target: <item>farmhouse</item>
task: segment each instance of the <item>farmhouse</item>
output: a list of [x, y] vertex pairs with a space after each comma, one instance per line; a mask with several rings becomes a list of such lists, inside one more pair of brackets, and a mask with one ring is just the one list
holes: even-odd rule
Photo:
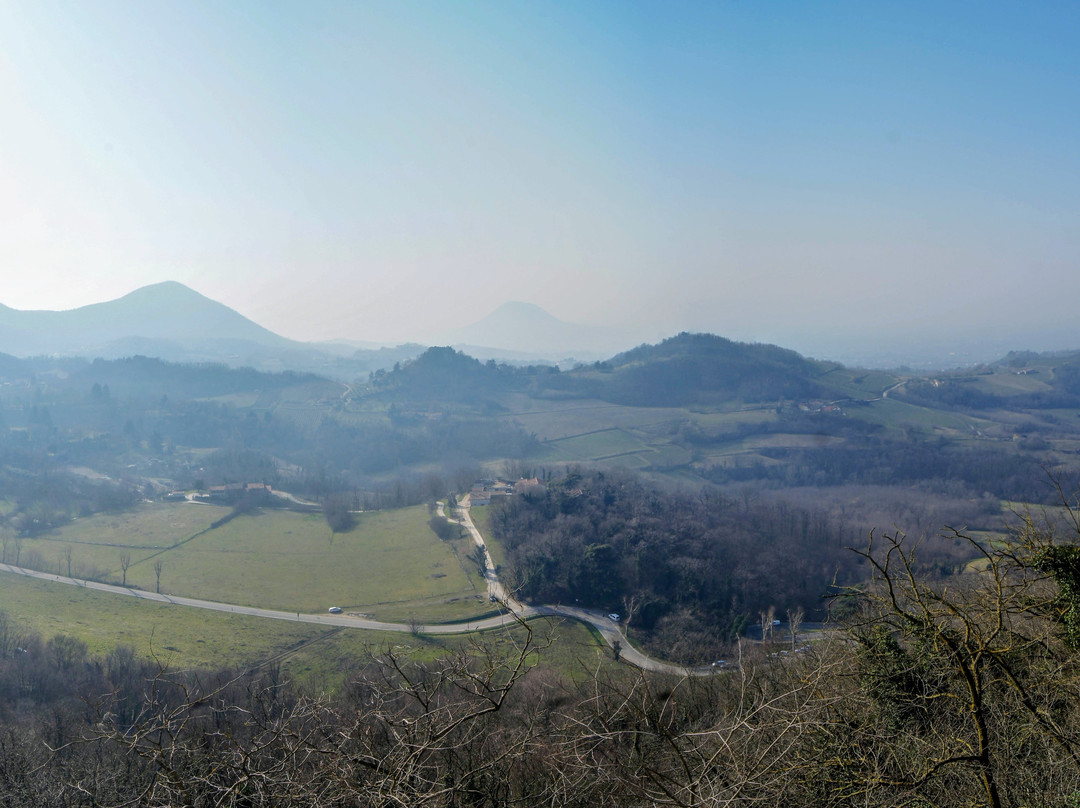
[[212, 502], [227, 504], [234, 503], [244, 497], [269, 497], [273, 493], [270, 485], [263, 483], [232, 483], [228, 484], [211, 486], [208, 491], [208, 499]]

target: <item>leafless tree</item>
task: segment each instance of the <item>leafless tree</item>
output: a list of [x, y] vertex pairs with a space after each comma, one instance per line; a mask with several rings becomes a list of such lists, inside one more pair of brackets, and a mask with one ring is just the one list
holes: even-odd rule
[[800, 606], [794, 609], [788, 609], [787, 614], [792, 651], [796, 650], [798, 642], [798, 633], [805, 616], [805, 610]]
[[153, 566], [156, 578], [156, 592], [160, 595], [160, 581], [164, 563], [162, 559], [156, 559]]
[[623, 610], [622, 621], [625, 628], [628, 629], [633, 618], [638, 608], [639, 603], [639, 599], [637, 595], [629, 595], [623, 597]]
[[656, 676], [643, 672], [629, 680], [625, 676], [596, 681], [593, 695], [580, 705], [563, 739], [561, 770], [566, 778], [608, 797], [607, 806], [678, 806], [792, 805], [815, 804], [799, 791], [800, 781], [795, 772], [797, 750], [812, 736], [818, 726], [831, 722], [832, 696], [823, 697], [823, 684], [837, 672], [828, 664], [808, 665], [791, 671], [758, 652], [756, 660], [744, 655], [739, 668], [709, 677]]
[[762, 642], [766, 642], [770, 638], [773, 628], [773, 622], [775, 618], [775, 607], [771, 606], [767, 611], [760, 612], [760, 622], [762, 638]]
[[[518, 704], [512, 724], [494, 721], [500, 711], [511, 709], [510, 694], [528, 672], [539, 646], [530, 627], [522, 621], [497, 642], [477, 641], [433, 661], [415, 661], [404, 648], [390, 648], [350, 681], [350, 705], [335, 704], [324, 696], [285, 699], [277, 677], [227, 682], [213, 689], [162, 674], [150, 682], [143, 708], [134, 721], [121, 723], [113, 712], [100, 715], [97, 734], [151, 764], [152, 778], [136, 801], [143, 805], [348, 806], [445, 806], [471, 804], [512, 804], [505, 796], [521, 777], [520, 767], [544, 742], [541, 715]], [[521, 806], [559, 805], [550, 789], [521, 787], [526, 798], [512, 801]], [[238, 705], [237, 689], [247, 693]]]
[[[979, 558], [979, 571], [940, 579], [920, 573], [919, 545], [900, 534], [882, 536], [860, 553], [874, 574], [871, 588], [849, 593], [863, 604], [861, 615], [851, 628], [857, 651], [851, 661], [861, 689], [840, 711], [849, 725], [842, 735], [822, 734], [817, 774], [821, 785], [836, 793], [858, 792], [870, 803], [887, 804], [916, 795], [934, 804], [1027, 805], [1036, 793], [1045, 804], [1064, 804], [1080, 787], [1080, 729], [1073, 705], [1080, 696], [1080, 666], [1070, 645], [1069, 622], [1080, 596], [1074, 585], [1080, 552], [1075, 535], [1065, 544], [1027, 520], [1010, 539], [987, 545], [958, 531], [947, 538], [964, 542]], [[824, 762], [828, 760], [852, 760], [854, 765], [842, 768]]]
[[25, 632], [16, 622], [6, 610], [0, 610], [0, 658], [9, 658], [15, 654], [17, 649], [22, 643]]
[[486, 576], [488, 565], [488, 559], [485, 545], [476, 545], [470, 556], [476, 563], [479, 575], [483, 578]]
[[745, 510], [749, 510], [751, 505], [755, 503], [760, 497], [760, 491], [749, 485], [743, 485], [739, 491], [739, 496], [742, 501]]
[[131, 561], [130, 553], [121, 553], [120, 558], [120, 563], [122, 570], [122, 586], [126, 587], [126, 574], [130, 565]]

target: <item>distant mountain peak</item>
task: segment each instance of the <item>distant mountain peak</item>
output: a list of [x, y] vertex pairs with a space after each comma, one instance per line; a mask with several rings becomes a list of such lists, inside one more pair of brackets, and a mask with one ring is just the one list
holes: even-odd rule
[[214, 300], [179, 282], [173, 281], [166, 281], [137, 288], [115, 300], [93, 305], [98, 306], [120, 304], [149, 307], [201, 307], [208, 310], [213, 309], [229, 311], [240, 317], [234, 310], [224, 304]]
[[88, 305], [65, 311], [24, 311], [0, 307], [0, 351], [24, 356], [38, 354], [85, 355], [109, 355], [117, 349], [137, 345], [152, 345], [167, 342], [190, 346], [211, 341], [240, 341], [267, 346], [284, 346], [291, 342], [249, 320], [227, 306], [211, 299], [176, 281], [166, 281], [139, 288], [117, 299]]
[[527, 316], [533, 318], [541, 318], [548, 321], [564, 322], [536, 304], [520, 301], [507, 301], [499, 306], [488, 315], [487, 319], [506, 316]]
[[555, 359], [570, 355], [598, 357], [626, 347], [628, 341], [620, 334], [604, 327], [567, 322], [555, 316], [537, 304], [519, 301], [509, 301], [500, 305], [482, 319], [470, 325], [452, 330], [439, 336], [438, 342], [467, 348], [471, 354], [474, 348], [496, 349], [516, 352], [525, 357]]
[[178, 297], [183, 296], [209, 299], [184, 284], [177, 281], [168, 280], [139, 287], [118, 299], [123, 299], [155, 297]]

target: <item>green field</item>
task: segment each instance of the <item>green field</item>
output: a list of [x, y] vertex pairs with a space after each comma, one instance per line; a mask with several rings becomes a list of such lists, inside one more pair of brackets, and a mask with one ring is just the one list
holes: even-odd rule
[[312, 639], [328, 630], [319, 627], [169, 605], [3, 573], [0, 577], [0, 608], [47, 639], [60, 632], [77, 636], [88, 644], [92, 652], [104, 653], [119, 645], [130, 645], [142, 656], [155, 655], [172, 667], [239, 666], [253, 663], [299, 642]]
[[534, 433], [543, 441], [553, 441], [582, 435], [583, 433], [608, 430], [613, 428], [622, 429], [642, 428], [659, 424], [680, 422], [688, 417], [688, 411], [680, 408], [651, 408], [633, 407], [588, 400], [576, 400], [563, 402], [535, 401], [518, 396], [506, 398], [513, 411], [512, 418], [527, 431]]
[[585, 461], [608, 465], [637, 468], [682, 465], [690, 462], [692, 456], [685, 448], [671, 444], [666, 437], [647, 434], [646, 430], [617, 429], [613, 428], [575, 435], [546, 442], [536, 459], [541, 462], [566, 462]]
[[250, 392], [234, 393], [211, 397], [199, 400], [211, 401], [240, 408], [249, 408], [255, 406], [260, 396], [259, 391], [248, 391]]
[[[493, 646], [508, 658], [515, 655], [526, 639], [526, 631], [515, 626], [475, 634], [434, 637], [381, 633], [345, 631], [324, 636], [316, 643], [287, 652], [281, 661], [282, 669], [297, 679], [311, 685], [334, 689], [349, 677], [349, 670], [392, 648], [416, 658], [426, 659], [478, 645]], [[610, 649], [584, 624], [567, 620], [537, 619], [529, 622], [536, 651], [529, 659], [530, 664], [575, 679], [588, 679], [599, 669], [626, 669], [612, 663]]]
[[[345, 534], [332, 534], [321, 515], [271, 510], [237, 517], [214, 529], [210, 524], [228, 513], [228, 509], [190, 503], [145, 504], [128, 513], [85, 517], [43, 538], [21, 541], [22, 563], [36, 555], [48, 560], [47, 569], [66, 566], [65, 551], [71, 547], [73, 568], [106, 570], [119, 581], [119, 554], [131, 554], [128, 585], [154, 589], [153, 560], [163, 561], [162, 592], [304, 612], [323, 612], [329, 603], [382, 619], [406, 622], [412, 617], [429, 622], [479, 616], [491, 610], [473, 563], [464, 557], [473, 547], [470, 539], [442, 543], [427, 525], [429, 515], [425, 507], [359, 514], [357, 527]], [[246, 668], [273, 661], [289, 676], [315, 688], [337, 688], [356, 667], [392, 647], [426, 659], [477, 641], [473, 636], [432, 637], [349, 629], [341, 630], [158, 603], [12, 575], [0, 575], [0, 608], [46, 639], [60, 633], [78, 636], [95, 653], [105, 653], [118, 645], [129, 645], [142, 657], [152, 656], [171, 669], [210, 667]], [[532, 623], [538, 639], [554, 633], [549, 646], [536, 657], [542, 666], [584, 675], [609, 657], [588, 628], [573, 622], [539, 620]], [[522, 628], [485, 632], [479, 641], [498, 644], [509, 654], [525, 637]], [[473, 515], [486, 531], [486, 509], [476, 508]], [[492, 560], [499, 564], [500, 549], [492, 543]]]
[[[537, 463], [560, 464], [581, 462], [607, 466], [618, 466], [673, 474], [700, 483], [693, 470], [714, 463], [729, 464], [731, 458], [741, 454], [748, 462], [756, 462], [762, 449], [812, 449], [841, 444], [840, 438], [801, 434], [783, 434], [740, 436], [742, 428], [777, 421], [776, 405], [743, 408], [702, 406], [654, 408], [630, 407], [589, 400], [547, 401], [518, 396], [507, 396], [504, 402], [511, 410], [511, 419], [543, 440], [541, 450], [530, 459]], [[989, 418], [926, 408], [892, 398], [874, 399], [897, 381], [897, 377], [884, 372], [837, 369], [826, 374], [830, 382], [867, 403], [844, 405], [845, 417], [870, 422], [899, 433], [910, 429], [965, 440], [978, 439], [979, 433], [995, 429], [995, 422]], [[714, 444], [695, 451], [681, 440], [680, 431], [688, 427], [701, 431]], [[1033, 382], [1012, 376], [1005, 383], [1031, 386]], [[722, 443], [728, 434], [731, 442]]]
[[774, 408], [759, 408], [753, 409], [730, 411], [707, 411], [687, 410], [688, 417], [695, 424], [703, 429], [714, 431], [731, 431], [743, 424], [758, 424], [776, 421], [777, 417]]
[[270, 509], [240, 516], [212, 530], [209, 524], [228, 512], [224, 509], [184, 502], [143, 506], [130, 514], [91, 516], [41, 538], [22, 541], [21, 564], [67, 574], [67, 551], [71, 551], [73, 575], [120, 582], [122, 553], [131, 555], [127, 584], [151, 591], [156, 587], [155, 563], [162, 563], [161, 590], [165, 593], [298, 612], [322, 612], [331, 604], [386, 620], [406, 620], [411, 616], [430, 621], [462, 619], [486, 612], [489, 607], [473, 564], [463, 557], [472, 550], [467, 542], [441, 542], [427, 525], [429, 515], [425, 507], [358, 514], [356, 527], [346, 533], [333, 534], [321, 515]]
[[892, 428], [913, 427], [925, 430], [944, 429], [954, 430], [960, 436], [971, 435], [976, 429], [991, 425], [991, 421], [958, 413], [930, 409], [889, 398], [873, 402], [868, 406], [859, 406], [851, 408], [847, 415], [851, 417]]
[[868, 399], [880, 396], [884, 391], [898, 382], [900, 378], [886, 371], [867, 369], [861, 369], [837, 368], [825, 374], [819, 380], [834, 385], [847, 392], [854, 398]]
[[145, 503], [129, 511], [115, 514], [100, 514], [75, 520], [69, 524], [47, 535], [46, 539], [73, 544], [90, 543], [98, 545], [109, 544], [128, 549], [140, 548], [155, 549], [170, 547], [210, 527], [212, 523], [230, 513], [228, 508], [211, 505], [182, 502]]
[[606, 429], [548, 442], [545, 447], [561, 455], [572, 459], [589, 460], [647, 450], [647, 446], [624, 429]]
[[[776, 420], [775, 405], [745, 409], [720, 409], [707, 407], [665, 408], [630, 407], [589, 401], [544, 402], [518, 398], [506, 402], [517, 409], [512, 416], [515, 421], [544, 440], [540, 452], [531, 459], [535, 462], [551, 464], [585, 462], [605, 466], [652, 470], [672, 473], [681, 468], [685, 474], [695, 459], [691, 450], [678, 442], [678, 431], [688, 424], [715, 438], [734, 433], [742, 426], [760, 424]], [[752, 452], [754, 447], [741, 448], [734, 442], [717, 453]]]
[[767, 448], [790, 448], [811, 449], [841, 446], [846, 442], [845, 438], [839, 436], [798, 433], [775, 433], [764, 435], [753, 435], [731, 444], [742, 451], [756, 451]]
[[[22, 626], [38, 633], [46, 640], [60, 633], [76, 636], [87, 643], [91, 653], [104, 654], [121, 644], [132, 647], [139, 656], [155, 658], [170, 669], [219, 668], [242, 669], [277, 660], [286, 675], [315, 688], [337, 688], [348, 675], [349, 670], [390, 648], [405, 649], [411, 654], [429, 658], [476, 641], [468, 636], [429, 637], [354, 629], [336, 630], [305, 624], [222, 613], [129, 598], [15, 575], [0, 574], [0, 607]], [[553, 633], [552, 645], [538, 654], [539, 664], [565, 672], [588, 671], [609, 656], [584, 625], [573, 622], [535, 620], [531, 624], [538, 641]], [[524, 638], [521, 629], [491, 631], [480, 635], [483, 640], [504, 644], [508, 650]]]
[[964, 383], [979, 391], [1007, 397], [1012, 395], [1027, 394], [1035, 392], [1050, 393], [1053, 389], [1050, 381], [1052, 374], [1048, 371], [1024, 374], [1019, 374], [1003, 368], [997, 368], [993, 374], [981, 374], [964, 381]]
[[492, 537], [492, 533], [490, 525], [490, 506], [470, 506], [469, 513], [475, 526], [481, 534], [487, 547], [491, 563], [497, 571], [505, 564], [505, 555], [502, 545]]

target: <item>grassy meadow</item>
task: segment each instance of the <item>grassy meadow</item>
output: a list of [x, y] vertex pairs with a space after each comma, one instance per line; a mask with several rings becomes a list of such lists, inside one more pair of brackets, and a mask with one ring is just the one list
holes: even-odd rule
[[183, 607], [110, 594], [68, 585], [5, 574], [0, 576], [0, 608], [46, 638], [62, 633], [73, 635], [86, 642], [93, 653], [104, 653], [119, 645], [130, 645], [141, 657], [155, 656], [171, 667], [238, 666], [249, 665], [300, 642], [312, 639], [328, 630], [321, 627]]
[[[321, 515], [272, 510], [238, 516], [215, 528], [210, 525], [230, 512], [225, 508], [189, 503], [147, 503], [129, 512], [82, 518], [44, 537], [21, 541], [21, 563], [41, 558], [49, 571], [66, 566], [66, 550], [71, 548], [73, 572], [94, 570], [119, 583], [121, 553], [131, 555], [128, 585], [154, 589], [154, 560], [162, 561], [162, 592], [302, 612], [323, 612], [330, 603], [384, 620], [437, 622], [481, 616], [492, 611], [470, 553], [470, 539], [442, 543], [427, 524], [430, 515], [425, 507], [357, 514], [357, 525], [347, 533], [333, 534]], [[525, 638], [522, 628], [494, 630], [475, 637], [453, 635], [436, 637], [324, 627], [203, 610], [118, 596], [74, 586], [0, 574], [0, 608], [46, 639], [62, 633], [80, 637], [93, 653], [105, 653], [119, 645], [131, 646], [140, 656], [153, 657], [170, 668], [228, 667], [242, 669], [274, 661], [285, 675], [316, 688], [338, 688], [353, 669], [392, 647], [425, 659], [478, 642], [493, 643], [508, 655]], [[586, 674], [609, 656], [597, 638], [581, 624], [544, 619], [530, 623], [543, 648], [535, 663], [567, 673]], [[473, 515], [485, 530], [487, 509], [476, 508]], [[496, 564], [500, 550], [492, 545]]]
[[[22, 540], [19, 555], [23, 565], [67, 574], [67, 554], [70, 550], [72, 575], [120, 583], [122, 554], [130, 556], [127, 585], [152, 591], [157, 587], [155, 564], [161, 562], [161, 592], [288, 611], [322, 612], [332, 604], [381, 619], [445, 621], [472, 617], [490, 609], [473, 563], [464, 556], [472, 550], [467, 542], [441, 542], [427, 524], [429, 515], [425, 506], [357, 514], [357, 525], [346, 533], [333, 533], [321, 515], [280, 510], [266, 510], [240, 515], [212, 529], [211, 524], [229, 512], [225, 508], [189, 503], [147, 504], [127, 514], [105, 514], [81, 519], [44, 537]], [[9, 561], [14, 561], [14, 548], [8, 548]]]
[[[130, 598], [14, 575], [0, 575], [0, 609], [14, 617], [19, 625], [38, 633], [46, 640], [58, 634], [69, 634], [86, 642], [91, 653], [104, 654], [121, 645], [131, 646], [140, 657], [154, 658], [170, 669], [224, 668], [245, 669], [273, 661], [280, 665], [285, 675], [314, 688], [336, 689], [346, 680], [349, 671], [391, 648], [405, 651], [420, 658], [431, 658], [477, 641], [491, 642], [508, 652], [525, 637], [521, 628], [485, 632], [477, 638], [461, 635], [434, 637], [350, 629], [329, 629], [318, 626], [209, 611]], [[584, 674], [611, 657], [585, 626], [571, 621], [532, 620], [536, 640], [551, 644], [537, 653], [536, 663], [569, 674]]]

